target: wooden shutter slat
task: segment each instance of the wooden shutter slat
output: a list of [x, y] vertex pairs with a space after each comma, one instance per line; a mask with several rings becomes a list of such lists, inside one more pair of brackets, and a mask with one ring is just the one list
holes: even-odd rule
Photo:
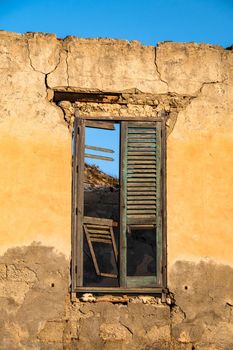
[[[145, 169], [145, 165], [143, 164], [130, 164], [132, 165], [128, 165], [128, 170], [139, 169]], [[152, 165], [148, 164], [146, 167], [148, 169], [156, 169], [156, 165]]]
[[144, 218], [145, 220], [145, 224], [147, 219], [153, 219], [156, 223], [157, 207], [157, 194], [158, 176], [160, 176], [158, 160], [158, 155], [160, 143], [159, 142], [160, 133], [156, 126], [156, 123], [150, 122], [141, 123], [128, 122], [127, 127], [127, 144], [127, 156], [126, 179], [125, 177], [127, 194], [126, 207], [127, 222], [131, 222], [133, 218], [136, 225], [136, 218], [140, 219], [140, 224]]
[[127, 203], [129, 203], [133, 205], [135, 204], [139, 205], [144, 204], [142, 205], [147, 204], [152, 204], [156, 205], [156, 200], [148, 200], [144, 199], [146, 200], [128, 200]]
[[130, 192], [127, 197], [129, 201], [138, 200], [156, 200], [155, 196], [151, 196], [150, 194], [148, 197], [148, 193], [146, 193], [146, 197], [143, 195], [135, 195], [137, 194], [130, 195]]

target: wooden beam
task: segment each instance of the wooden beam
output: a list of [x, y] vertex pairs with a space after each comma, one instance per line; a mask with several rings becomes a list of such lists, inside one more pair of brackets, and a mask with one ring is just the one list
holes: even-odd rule
[[87, 158], [96, 159], [108, 161], [113, 161], [114, 159], [110, 157], [106, 157], [97, 155], [88, 154], [84, 154], [84, 157]]
[[98, 128], [100, 129], [115, 130], [114, 122], [110, 121], [106, 121], [86, 120], [85, 125], [87, 127]]
[[98, 147], [93, 146], [85, 145], [86, 150], [87, 149], [103, 152], [110, 153], [114, 153], [114, 152], [113, 150], [104, 148]]

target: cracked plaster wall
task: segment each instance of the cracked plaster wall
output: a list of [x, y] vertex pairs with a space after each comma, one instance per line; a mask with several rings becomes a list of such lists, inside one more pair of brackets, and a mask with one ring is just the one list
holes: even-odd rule
[[[0, 31], [0, 73], [1, 77], [0, 116], [1, 175], [0, 179], [1, 223], [0, 247], [2, 255], [0, 269], [1, 281], [0, 285], [1, 307], [5, 313], [2, 321], [2, 348], [23, 349], [65, 348], [71, 349], [71, 342], [81, 345], [88, 350], [96, 340], [100, 348], [128, 349], [133, 344], [137, 344], [138, 349], [162, 349], [158, 334], [165, 334], [162, 342], [165, 348], [219, 350], [232, 349], [232, 251], [232, 199], [233, 89], [233, 51], [205, 44], [161, 42], [157, 47], [144, 46], [139, 43], [109, 39], [84, 39], [69, 37], [61, 40], [52, 35], [29, 33], [22, 35]], [[150, 321], [151, 328], [135, 329], [131, 332], [120, 323], [125, 311], [131, 323], [136, 325], [136, 312], [108, 304], [103, 308], [91, 304], [71, 306], [65, 296], [68, 289], [70, 242], [71, 162], [71, 136], [62, 110], [51, 101], [52, 89], [67, 91], [99, 91], [122, 92], [152, 96], [160, 102], [150, 108], [144, 103], [145, 114], [161, 104], [162, 96], [173, 96], [165, 101], [169, 114], [173, 115], [170, 135], [168, 139], [168, 256], [169, 288], [175, 294], [176, 303], [160, 325], [156, 314]], [[117, 316], [113, 323], [103, 317], [105, 310], [112, 307]], [[76, 308], [87, 308], [85, 320], [80, 321]], [[96, 337], [85, 342], [91, 333], [87, 329], [93, 324], [96, 328]], [[43, 260], [47, 261], [48, 255], [56, 260], [58, 265], [43, 265]], [[40, 310], [33, 326], [29, 324], [37, 311], [30, 316], [34, 306]], [[41, 299], [46, 300], [48, 291], [52, 301], [43, 308]], [[130, 109], [138, 113], [138, 104], [130, 101]], [[52, 287], [54, 276], [58, 279], [60, 288]], [[170, 331], [158, 332], [158, 327], [169, 326]], [[172, 106], [174, 97], [178, 100], [179, 108]], [[67, 307], [71, 310], [68, 316], [63, 316]], [[25, 315], [26, 309], [29, 315], [24, 319], [19, 315]], [[147, 318], [145, 309], [141, 316]], [[73, 318], [75, 326], [71, 325]]]

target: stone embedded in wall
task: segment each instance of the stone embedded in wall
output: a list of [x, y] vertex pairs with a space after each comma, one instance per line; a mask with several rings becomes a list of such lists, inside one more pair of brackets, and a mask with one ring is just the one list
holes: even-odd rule
[[123, 93], [119, 98], [118, 103], [108, 103], [86, 102], [77, 101], [73, 103], [67, 100], [58, 101], [58, 106], [61, 107], [64, 113], [64, 118], [70, 128], [73, 124], [75, 112], [76, 109], [80, 117], [102, 118], [106, 117], [115, 118], [125, 117], [146, 118], [144, 119], [153, 118], [160, 118], [162, 113], [166, 113], [167, 117], [167, 121], [166, 123], [168, 136], [171, 133], [177, 120], [178, 113], [186, 108], [193, 99], [188, 96], [180, 96], [173, 94], [164, 94], [158, 95], [152, 94], [130, 93]]
[[10, 264], [8, 265], [7, 266], [7, 279], [11, 281], [22, 282], [31, 283], [35, 282], [37, 278], [35, 272], [33, 271], [29, 268], [24, 266], [24, 264], [20, 265], [14, 265]]
[[8, 349], [17, 350], [20, 346], [27, 350], [36, 347], [42, 349], [62, 349], [79, 348], [87, 350], [92, 350], [95, 343], [95, 349], [122, 349], [139, 350], [144, 349], [185, 350], [215, 348], [219, 350], [231, 349], [233, 336], [233, 300], [232, 293], [233, 275], [232, 268], [206, 261], [198, 264], [182, 261], [176, 263], [171, 271], [170, 280], [170, 286], [175, 298], [175, 304], [168, 305], [159, 303], [155, 298], [141, 297], [128, 299], [127, 304], [113, 304], [97, 298], [92, 302], [83, 302], [77, 301], [72, 304], [68, 295], [68, 261], [61, 256], [54, 253], [51, 248], [35, 245], [29, 247], [10, 249], [0, 260], [2, 278], [0, 282], [0, 290], [1, 310], [0, 317], [1, 331], [0, 346], [2, 350]]
[[155, 305], [133, 304], [129, 303], [128, 306], [124, 305], [113, 305], [109, 303], [102, 302], [97, 304], [83, 303], [79, 306], [82, 317], [79, 321], [79, 335], [77, 345], [84, 349], [91, 349], [95, 343], [95, 350], [102, 349], [137, 349], [148, 348], [169, 349], [170, 332], [169, 319], [169, 307], [162, 305]]
[[130, 342], [130, 341], [132, 338], [132, 334], [127, 328], [120, 324], [114, 323], [102, 323], [100, 326], [99, 330], [99, 334], [100, 338], [104, 341], [109, 341], [114, 342], [123, 341], [125, 345]]
[[42, 349], [64, 349], [79, 348], [88, 350], [93, 348], [97, 349], [141, 349], [143, 345], [149, 348], [156, 346], [160, 349], [169, 349], [168, 345], [170, 340], [170, 307], [164, 304], [158, 304], [155, 297], [149, 304], [142, 298], [135, 303], [128, 301], [128, 305], [112, 303], [101, 301], [93, 303], [76, 301], [73, 305], [68, 294], [68, 286], [69, 262], [61, 255], [54, 252], [51, 248], [35, 244], [30, 246], [8, 250], [0, 259], [0, 266], [4, 266], [1, 282], [5, 292], [0, 287], [0, 319], [1, 329], [0, 346], [1, 350], [9, 349], [16, 350], [20, 348], [27, 350], [35, 348]]
[[5, 264], [0, 264], [0, 280], [4, 280], [6, 277], [6, 273], [7, 269]]
[[38, 336], [38, 339], [42, 341], [44, 343], [50, 344], [50, 346], [54, 346], [50, 343], [61, 343], [61, 345], [63, 341], [63, 337], [64, 327], [65, 325], [63, 321], [47, 321], [44, 327], [40, 332]]

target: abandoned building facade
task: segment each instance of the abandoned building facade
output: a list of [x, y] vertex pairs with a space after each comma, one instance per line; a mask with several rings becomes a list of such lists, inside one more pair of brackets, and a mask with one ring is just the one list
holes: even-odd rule
[[[58, 39], [55, 35], [39, 33], [18, 34], [0, 31], [0, 74], [1, 78], [0, 117], [0, 188], [1, 215], [0, 230], [0, 349], [40, 349], [189, 350], [233, 350], [233, 321], [232, 190], [233, 184], [232, 158], [233, 140], [233, 50], [206, 44], [164, 42], [155, 46], [145, 46], [136, 41], [108, 39], [84, 39], [73, 37]], [[94, 161], [104, 163], [118, 165], [117, 175], [95, 165]]]

